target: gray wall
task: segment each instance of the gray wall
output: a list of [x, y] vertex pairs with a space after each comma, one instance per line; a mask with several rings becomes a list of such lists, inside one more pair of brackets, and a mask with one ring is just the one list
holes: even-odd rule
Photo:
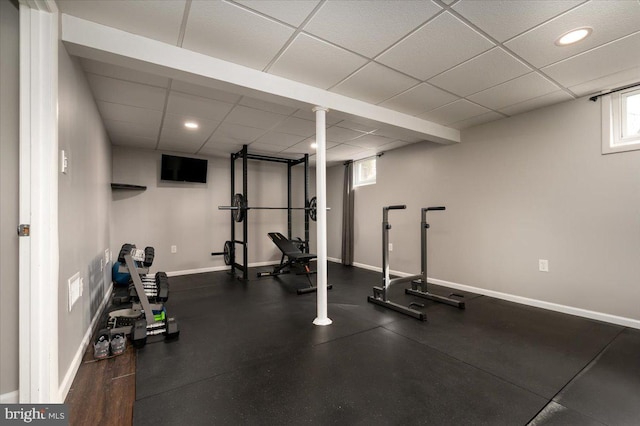
[[[230, 239], [230, 227], [229, 212], [218, 210], [218, 205], [230, 205], [230, 159], [209, 157], [207, 184], [160, 181], [161, 152], [114, 146], [113, 151], [113, 182], [147, 186], [146, 191], [113, 191], [112, 247], [115, 257], [123, 243], [135, 243], [138, 247], [153, 246], [156, 254], [153, 271], [175, 272], [224, 267], [222, 256], [212, 257], [209, 253], [222, 251], [225, 241]], [[287, 165], [275, 163], [249, 161], [248, 199], [250, 206], [286, 206]], [[249, 263], [279, 261], [280, 254], [267, 235], [269, 231], [287, 233], [287, 213], [283, 210], [251, 210], [249, 214]], [[294, 206], [304, 205], [303, 167], [298, 165], [294, 170], [292, 189]], [[304, 217], [302, 212], [295, 212], [294, 217], [293, 236], [304, 236]], [[242, 192], [242, 160], [236, 160], [236, 192]], [[241, 239], [242, 223], [236, 223], [236, 238]], [[315, 194], [313, 172], [311, 172], [311, 195]], [[171, 253], [171, 245], [177, 245], [177, 253]], [[239, 260], [241, 260], [241, 246], [237, 246]]]
[[[111, 146], [87, 82], [78, 60], [69, 56], [61, 43], [59, 49], [59, 149], [67, 152], [69, 167], [67, 174], [59, 173], [59, 244], [60, 250], [59, 289], [59, 358], [60, 380], [63, 380], [82, 345], [82, 340], [96, 314], [111, 281], [110, 267], [105, 262], [105, 250], [109, 248], [109, 234], [111, 199]], [[70, 313], [68, 307], [68, 279], [78, 272], [83, 281], [83, 294]]]
[[[419, 207], [445, 205], [447, 211], [429, 213], [429, 277], [534, 299], [640, 320], [638, 277], [640, 273], [640, 181], [639, 177], [640, 151], [601, 156], [600, 104], [580, 99], [462, 131], [462, 143], [450, 146], [417, 144], [389, 152], [379, 159], [377, 184], [356, 189], [356, 262], [376, 266], [381, 264], [381, 206], [406, 203], [409, 209], [391, 213], [391, 269], [419, 274]], [[538, 259], [548, 259], [550, 272], [538, 272]], [[339, 246], [332, 244], [329, 256], [340, 257]], [[342, 174], [341, 168], [331, 168], [330, 174]]]
[[0, 1], [0, 77], [0, 136], [0, 213], [0, 343], [0, 395], [18, 390], [18, 238], [16, 232], [18, 220], [19, 103], [19, 15], [17, 6], [8, 1]]

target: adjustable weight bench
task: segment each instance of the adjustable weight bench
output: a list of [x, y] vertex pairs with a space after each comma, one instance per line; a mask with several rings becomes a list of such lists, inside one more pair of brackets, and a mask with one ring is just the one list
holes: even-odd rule
[[[300, 266], [304, 271], [302, 274], [306, 275], [309, 282], [309, 287], [297, 290], [297, 294], [304, 294], [317, 291], [311, 280], [310, 275], [316, 273], [310, 270], [309, 265], [312, 260], [317, 258], [316, 254], [305, 253], [300, 247], [280, 233], [273, 232], [267, 234], [282, 253], [280, 264], [274, 267], [273, 271], [269, 272], [258, 272], [257, 277], [270, 276], [275, 276], [290, 273], [289, 268], [293, 266]], [[333, 288], [329, 284], [327, 288]]]

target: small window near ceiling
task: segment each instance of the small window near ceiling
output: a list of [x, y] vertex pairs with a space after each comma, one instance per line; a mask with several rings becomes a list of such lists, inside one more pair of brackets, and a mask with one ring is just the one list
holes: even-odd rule
[[353, 186], [355, 187], [373, 184], [377, 183], [376, 182], [376, 157], [366, 158], [367, 159], [358, 160], [354, 162], [354, 182]]
[[623, 91], [606, 95], [602, 98], [602, 127], [603, 131], [602, 138], [602, 151], [606, 154], [640, 149], [640, 89], [636, 89]]

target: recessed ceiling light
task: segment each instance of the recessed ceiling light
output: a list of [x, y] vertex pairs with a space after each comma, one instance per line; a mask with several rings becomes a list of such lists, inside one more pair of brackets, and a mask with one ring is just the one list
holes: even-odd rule
[[316, 149], [317, 148], [317, 144], [318, 143], [315, 142], [311, 143], [310, 147], [313, 149]]
[[200, 126], [195, 122], [186, 122], [185, 121], [184, 126], [190, 129], [196, 129]]
[[556, 39], [555, 44], [559, 46], [564, 46], [576, 43], [584, 39], [592, 33], [593, 29], [589, 27], [581, 27], [583, 28], [578, 28], [565, 33]]

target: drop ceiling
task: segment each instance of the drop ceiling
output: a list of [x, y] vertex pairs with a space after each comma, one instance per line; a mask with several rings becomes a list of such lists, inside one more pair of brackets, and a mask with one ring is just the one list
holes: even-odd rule
[[[491, 0], [427, 1], [270, 0], [204, 1], [189, 0], [99, 1], [57, 0], [60, 12], [334, 93], [454, 129], [462, 129], [572, 99], [640, 80], [640, 2], [636, 0], [584, 1]], [[81, 62], [113, 144], [197, 155], [228, 155], [248, 143], [250, 151], [294, 158], [306, 153], [312, 154], [315, 129], [314, 115], [309, 109], [268, 97], [256, 97], [137, 70], [82, 57]], [[411, 131], [333, 111], [327, 115], [327, 160], [329, 164], [364, 157], [424, 140]], [[585, 25], [594, 29], [590, 37], [574, 45], [559, 47], [554, 41], [566, 31]], [[199, 128], [191, 131], [183, 126], [186, 120], [198, 121]]]

